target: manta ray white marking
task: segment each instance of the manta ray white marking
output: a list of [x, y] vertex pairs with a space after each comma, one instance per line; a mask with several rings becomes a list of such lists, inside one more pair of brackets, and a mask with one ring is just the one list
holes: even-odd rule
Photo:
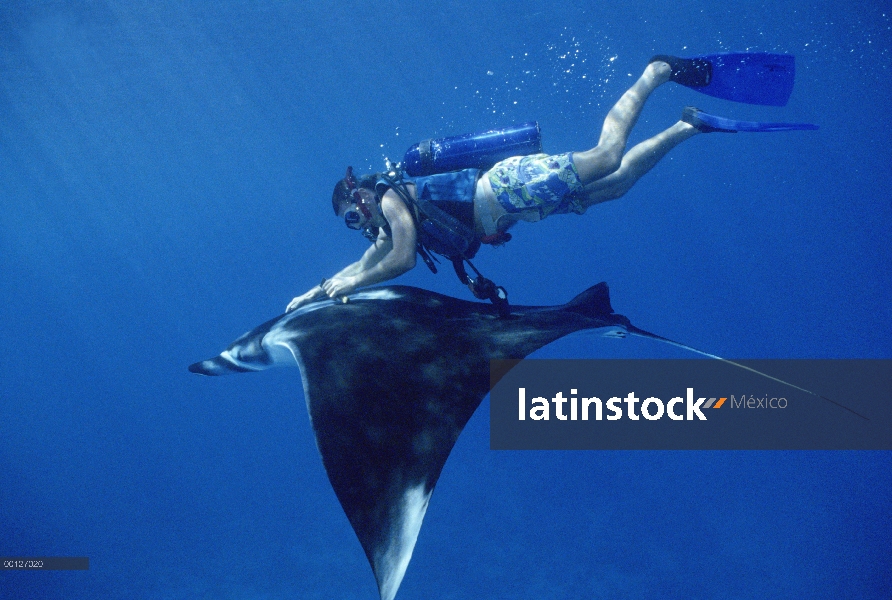
[[374, 300], [394, 300], [402, 298], [402, 295], [390, 289], [383, 288], [361, 291], [348, 296], [335, 299], [329, 298], [317, 301], [311, 303], [300, 307], [286, 314], [276, 326], [279, 327], [309, 313], [330, 307], [334, 305], [351, 301]]
[[241, 348], [235, 348], [231, 350], [226, 350], [220, 354], [221, 358], [238, 367], [246, 370], [255, 371], [265, 370], [267, 366], [258, 367], [250, 363], [242, 361], [234, 356], [232, 350], [238, 352]]
[[353, 294], [348, 297], [351, 300], [394, 300], [404, 297], [392, 289], [382, 288], [380, 289], [376, 289], [360, 292]]
[[379, 568], [379, 572], [387, 574], [383, 580], [379, 582], [380, 595], [382, 600], [391, 600], [395, 597], [411, 559], [415, 544], [417, 540], [432, 492], [425, 492], [425, 483], [406, 489], [399, 509], [401, 514], [397, 529], [399, 534], [390, 540], [388, 545], [375, 555], [375, 561]]

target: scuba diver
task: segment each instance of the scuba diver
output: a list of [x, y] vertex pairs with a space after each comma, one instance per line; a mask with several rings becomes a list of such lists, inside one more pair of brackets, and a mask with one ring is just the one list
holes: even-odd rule
[[[763, 123], [739, 121], [713, 116], [691, 107], [685, 108], [680, 121], [625, 153], [628, 138], [651, 92], [670, 80], [709, 95], [754, 104], [785, 105], [792, 90], [793, 56], [763, 53], [729, 53], [685, 59], [662, 55], [652, 58], [641, 76], [606, 115], [597, 145], [589, 150], [555, 155], [537, 154], [509, 157], [486, 170], [478, 168], [458, 170], [421, 177], [404, 177], [396, 170], [357, 179], [349, 166], [345, 178], [336, 184], [332, 198], [333, 210], [352, 229], [361, 230], [372, 243], [361, 258], [287, 304], [286, 313], [323, 297], [344, 299], [355, 290], [388, 281], [414, 268], [417, 255], [436, 273], [430, 253], [440, 254], [451, 260], [459, 277], [478, 298], [490, 299], [504, 316], [508, 311], [506, 291], [481, 275], [469, 261], [482, 243], [499, 245], [510, 239], [509, 229], [520, 221], [534, 222], [554, 214], [583, 214], [590, 206], [622, 197], [675, 146], [699, 133], [817, 129], [813, 125], [798, 123]], [[478, 277], [470, 278], [464, 268], [467, 261]]]

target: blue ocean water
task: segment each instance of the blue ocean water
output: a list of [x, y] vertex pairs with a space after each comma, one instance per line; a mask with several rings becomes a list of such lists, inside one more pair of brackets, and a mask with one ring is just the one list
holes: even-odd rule
[[[372, 573], [326, 479], [312, 436], [296, 369], [212, 380], [188, 374], [186, 365], [216, 354], [239, 334], [282, 312], [288, 301], [358, 257], [368, 243], [333, 218], [328, 197], [347, 164], [371, 172], [418, 140], [538, 119], [548, 152], [588, 149], [595, 143], [604, 115], [655, 53], [687, 55], [729, 50], [779, 51], [797, 55], [797, 83], [785, 109], [733, 104], [669, 84], [653, 94], [632, 137], [633, 144], [673, 124], [686, 104], [738, 119], [815, 122], [819, 132], [698, 136], [678, 147], [622, 200], [519, 228], [506, 248], [482, 251], [476, 265], [509, 289], [517, 304], [559, 304], [601, 279], [610, 283], [614, 307], [641, 327], [723, 356], [758, 358], [892, 358], [892, 162], [889, 151], [892, 35], [889, 6], [873, 2], [636, 2], [547, 6], [540, 2], [227, 2], [4, 2], [0, 13], [0, 555], [89, 556], [89, 572], [0, 572], [0, 598], [376, 598]], [[888, 598], [892, 592], [892, 455], [878, 452], [490, 452], [485, 404], [465, 430], [443, 472], [398, 598]], [[570, 357], [663, 353], [639, 342], [578, 336], [559, 341], [539, 355]], [[432, 275], [420, 267], [399, 281], [461, 297], [468, 296], [450, 274]]]

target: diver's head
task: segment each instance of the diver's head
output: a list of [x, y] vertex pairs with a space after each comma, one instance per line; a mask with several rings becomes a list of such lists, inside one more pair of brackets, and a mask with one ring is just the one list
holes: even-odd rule
[[352, 167], [348, 167], [345, 178], [339, 181], [335, 186], [332, 198], [333, 209], [336, 215], [344, 219], [346, 224], [350, 229], [361, 230], [373, 226], [378, 213], [377, 198], [374, 188], [375, 177], [365, 177], [358, 183], [354, 176]]

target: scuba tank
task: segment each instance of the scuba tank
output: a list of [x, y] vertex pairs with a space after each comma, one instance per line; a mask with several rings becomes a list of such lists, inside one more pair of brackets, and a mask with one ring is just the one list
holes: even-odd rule
[[414, 177], [424, 176], [471, 168], [487, 170], [500, 161], [515, 156], [541, 153], [541, 133], [537, 122], [532, 122], [514, 126], [480, 133], [425, 140], [409, 148], [405, 154], [402, 165], [408, 175]]

